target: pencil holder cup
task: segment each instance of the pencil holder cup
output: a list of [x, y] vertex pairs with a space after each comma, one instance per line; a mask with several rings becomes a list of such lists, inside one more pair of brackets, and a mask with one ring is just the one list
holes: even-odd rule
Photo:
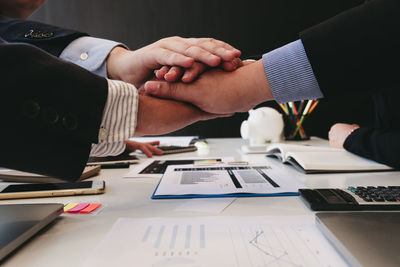
[[284, 115], [283, 117], [285, 126], [284, 127], [284, 135], [286, 140], [309, 140], [310, 138], [306, 133], [302, 125], [303, 121], [306, 119], [307, 115], [300, 116], [292, 115]]

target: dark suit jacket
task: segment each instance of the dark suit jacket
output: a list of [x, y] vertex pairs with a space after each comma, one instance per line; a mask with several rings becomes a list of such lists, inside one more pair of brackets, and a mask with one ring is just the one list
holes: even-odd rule
[[345, 12], [300, 34], [301, 39], [321, 89], [325, 97], [349, 97], [357, 101], [357, 96], [367, 94], [373, 96], [376, 108], [375, 128], [362, 127], [354, 132], [346, 139], [344, 147], [354, 153], [400, 169], [400, 110], [399, 106], [400, 94], [399, 64], [400, 54], [400, 0], [374, 0]]
[[[0, 166], [25, 171], [43, 174], [68, 180], [73, 180], [79, 177], [87, 161], [92, 143], [98, 143], [98, 133], [108, 92], [108, 85], [105, 79], [75, 65], [61, 61], [37, 48], [27, 44], [8, 44], [0, 40], [0, 71], [1, 75], [0, 88], [1, 99], [0, 110], [0, 121], [1, 125], [0, 138]], [[54, 34], [51, 39], [58, 43]], [[19, 33], [24, 36], [25, 31]], [[17, 33], [12, 33], [17, 37]]]
[[68, 44], [79, 37], [85, 36], [88, 34], [79, 32], [73, 30], [65, 29], [33, 21], [10, 18], [0, 15], [0, 38], [8, 42], [13, 43], [18, 42], [31, 44], [57, 57], [58, 57]]

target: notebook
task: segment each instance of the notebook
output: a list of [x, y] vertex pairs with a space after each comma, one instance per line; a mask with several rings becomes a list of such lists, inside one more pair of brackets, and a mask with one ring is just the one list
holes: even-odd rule
[[298, 170], [307, 174], [312, 173], [346, 172], [386, 171], [394, 170], [393, 168], [359, 156], [346, 151], [347, 150], [334, 148], [327, 146], [321, 146], [301, 145], [278, 143], [269, 145], [267, 149], [267, 157], [276, 157], [284, 163], [293, 165]]

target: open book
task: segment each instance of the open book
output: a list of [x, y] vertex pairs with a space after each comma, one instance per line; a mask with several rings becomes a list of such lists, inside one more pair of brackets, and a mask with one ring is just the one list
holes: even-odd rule
[[393, 168], [359, 156], [346, 151], [347, 150], [329, 147], [329, 143], [325, 146], [320, 145], [316, 146], [308, 145], [298, 145], [292, 144], [278, 143], [269, 145], [267, 149], [267, 156], [271, 157], [275, 157], [279, 159], [284, 163], [292, 164], [297, 169], [307, 174], [312, 173], [346, 172], [386, 171], [393, 170]]

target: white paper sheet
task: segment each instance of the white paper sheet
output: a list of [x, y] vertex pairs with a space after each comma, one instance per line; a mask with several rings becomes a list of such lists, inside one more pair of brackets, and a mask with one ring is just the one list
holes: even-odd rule
[[168, 167], [160, 182], [154, 195], [155, 197], [160, 196], [202, 195], [223, 195], [243, 193], [264, 194], [291, 193], [297, 193], [299, 188], [306, 188], [300, 182], [279, 170], [275, 169], [271, 166], [265, 166], [252, 165], [240, 166], [220, 165], [208, 167], [197, 167], [193, 165], [174, 165]]
[[131, 165], [131, 168], [129, 172], [122, 177], [125, 178], [160, 178], [164, 175], [163, 174], [153, 173], [143, 173], [143, 170], [146, 168], [155, 161], [159, 161], [180, 160], [191, 160], [212, 159], [219, 159], [224, 162], [234, 161], [234, 157], [185, 157], [187, 158], [181, 157], [177, 157], [175, 158], [169, 157], [167, 158], [147, 159], [144, 161], [140, 163], [135, 165]]
[[220, 213], [228, 207], [236, 198], [200, 198], [196, 199], [190, 199], [186, 201], [182, 205], [175, 209], [175, 211], [201, 212], [214, 214], [218, 214]]
[[128, 139], [131, 140], [139, 142], [145, 142], [160, 141], [160, 145], [165, 146], [188, 146], [192, 140], [198, 138], [198, 136], [163, 136], [159, 137], [138, 137]]
[[143, 267], [152, 266], [160, 267], [165, 266], [203, 266], [207, 267], [220, 266], [254, 267], [263, 266], [305, 266], [309, 267], [318, 266], [347, 266], [345, 262], [341, 257], [316, 228], [313, 216], [271, 216], [267, 217], [218, 217], [186, 218], [161, 218], [141, 219], [121, 218], [114, 225], [106, 237], [88, 258], [84, 264], [85, 267], [134, 266], [139, 266]]

